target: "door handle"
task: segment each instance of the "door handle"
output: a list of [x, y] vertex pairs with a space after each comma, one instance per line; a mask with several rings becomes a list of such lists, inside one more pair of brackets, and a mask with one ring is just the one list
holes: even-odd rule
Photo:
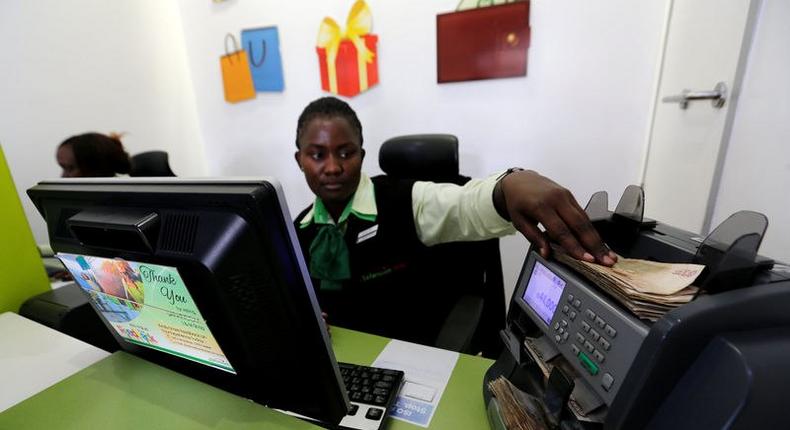
[[712, 91], [694, 91], [686, 89], [683, 90], [680, 95], [667, 96], [662, 99], [662, 102], [669, 103], [679, 103], [681, 109], [687, 109], [689, 102], [693, 100], [711, 100], [714, 107], [719, 108], [724, 106], [727, 96], [727, 88], [725, 82], [718, 82]]

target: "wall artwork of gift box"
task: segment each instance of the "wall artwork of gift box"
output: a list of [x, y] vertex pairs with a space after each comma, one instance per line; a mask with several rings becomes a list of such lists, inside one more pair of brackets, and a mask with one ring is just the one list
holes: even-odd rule
[[437, 15], [437, 81], [441, 83], [522, 76], [527, 76], [527, 51], [530, 41], [529, 12], [529, 0], [520, 0], [513, 2], [458, 11]]
[[335, 20], [326, 16], [320, 25], [316, 49], [318, 55], [322, 90], [346, 97], [353, 97], [360, 93], [369, 89], [378, 83], [378, 72], [377, 49], [378, 36], [371, 33], [372, 27], [372, 14], [364, 0], [357, 0], [353, 5], [347, 19], [345, 31], [342, 30]]

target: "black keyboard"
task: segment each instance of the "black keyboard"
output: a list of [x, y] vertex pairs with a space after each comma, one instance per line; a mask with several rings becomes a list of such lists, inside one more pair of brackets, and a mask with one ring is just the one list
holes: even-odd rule
[[351, 409], [345, 418], [340, 423], [340, 428], [346, 429], [377, 430], [383, 428], [384, 419], [389, 409], [394, 403], [404, 378], [404, 372], [400, 371], [338, 362], [340, 370], [351, 404]]

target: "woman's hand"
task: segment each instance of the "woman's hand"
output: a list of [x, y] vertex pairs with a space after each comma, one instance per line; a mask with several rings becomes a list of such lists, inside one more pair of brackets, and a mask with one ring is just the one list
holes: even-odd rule
[[[578, 259], [610, 266], [616, 262], [617, 257], [603, 242], [584, 211], [577, 202], [570, 191], [534, 171], [525, 170], [509, 173], [498, 182], [494, 192], [494, 202], [500, 214], [506, 213], [513, 224], [532, 244], [538, 248], [542, 256], [547, 257], [551, 251], [549, 239], [556, 242], [566, 250], [568, 254]], [[541, 231], [539, 224], [545, 228], [545, 232]]]

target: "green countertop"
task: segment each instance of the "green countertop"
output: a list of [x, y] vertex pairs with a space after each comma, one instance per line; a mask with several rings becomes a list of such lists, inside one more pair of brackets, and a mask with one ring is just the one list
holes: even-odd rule
[[[122, 352], [117, 353], [81, 371], [5, 411], [0, 414], [0, 429], [88, 429], [92, 428], [137, 429], [314, 429], [314, 425], [286, 415]], [[431, 424], [430, 429], [488, 429], [482, 394], [482, 377], [493, 361], [461, 354]], [[332, 342], [338, 361], [370, 365], [389, 340], [385, 338], [333, 327]], [[422, 428], [397, 420], [391, 420], [387, 429], [392, 430]]]

